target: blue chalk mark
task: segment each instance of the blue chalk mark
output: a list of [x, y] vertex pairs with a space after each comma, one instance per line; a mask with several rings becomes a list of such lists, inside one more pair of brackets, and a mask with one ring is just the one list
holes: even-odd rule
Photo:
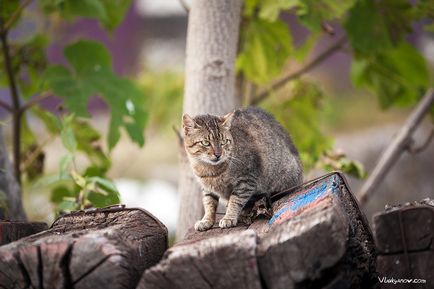
[[296, 211], [300, 208], [305, 206], [313, 202], [322, 196], [327, 192], [327, 183], [322, 183], [320, 186], [312, 188], [312, 189], [304, 194], [299, 195], [295, 197], [295, 198], [291, 200], [291, 209], [292, 211]]
[[269, 225], [271, 225], [283, 214], [287, 211], [290, 210], [294, 212], [307, 205], [315, 201], [324, 195], [331, 189], [332, 193], [337, 193], [340, 183], [340, 179], [337, 175], [333, 175], [332, 177], [326, 180], [320, 184], [310, 189], [310, 190], [303, 194], [298, 195], [292, 199], [288, 201], [288, 205], [286, 205], [273, 215], [273, 217], [268, 221]]
[[271, 219], [270, 219], [268, 223], [270, 224], [268, 225], [270, 225], [284, 213], [288, 210], [289, 210], [289, 207], [287, 206], [283, 206], [285, 207], [282, 207], [279, 211], [275, 213]]

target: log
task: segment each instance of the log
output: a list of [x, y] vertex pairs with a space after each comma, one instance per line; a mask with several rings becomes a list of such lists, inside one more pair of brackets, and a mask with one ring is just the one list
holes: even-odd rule
[[413, 251], [434, 250], [433, 239], [434, 241], [434, 207], [426, 204], [420, 204], [412, 205], [410, 204], [403, 207], [397, 207], [391, 208], [384, 212], [377, 214], [373, 217], [374, 222], [375, 240], [379, 254], [392, 254], [403, 253], [405, 250], [404, 245], [409, 252]]
[[7, 244], [25, 237], [42, 231], [48, 229], [47, 223], [37, 222], [27, 222], [0, 220], [0, 246]]
[[235, 228], [221, 229], [216, 225], [206, 232], [196, 232], [191, 228], [184, 239], [168, 250], [157, 265], [145, 271], [139, 283], [138, 289], [171, 288], [300, 288], [372, 288], [376, 286], [377, 280], [375, 268], [375, 248], [371, 232], [365, 219], [343, 176], [337, 172], [312, 181], [274, 198], [282, 197], [273, 203], [273, 215], [270, 220], [261, 215], [251, 225], [241, 224]]
[[167, 248], [167, 228], [148, 212], [138, 209], [126, 209], [122, 207], [111, 207], [103, 209], [76, 212], [62, 216], [54, 222], [50, 229], [0, 247], [0, 288], [4, 289], [21, 288], [73, 288], [78, 289], [111, 288], [135, 288], [143, 271], [158, 262]]
[[[420, 288], [434, 288], [434, 200], [426, 199], [420, 202], [407, 203], [403, 205], [393, 206], [387, 206], [386, 211], [376, 214], [373, 219], [374, 223], [374, 232], [375, 242], [378, 249], [377, 268], [382, 288], [409, 288], [412, 286], [420, 286]], [[407, 279], [409, 283], [387, 283], [399, 279]]]

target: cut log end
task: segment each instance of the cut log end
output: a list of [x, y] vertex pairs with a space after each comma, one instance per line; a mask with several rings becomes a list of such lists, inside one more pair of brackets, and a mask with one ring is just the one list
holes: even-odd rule
[[167, 247], [167, 229], [154, 217], [145, 211], [137, 209], [104, 209], [91, 212], [79, 212], [63, 216], [54, 222], [50, 229], [4, 246], [0, 247], [0, 288], [8, 289], [19, 288], [135, 288], [142, 272], [159, 261]]

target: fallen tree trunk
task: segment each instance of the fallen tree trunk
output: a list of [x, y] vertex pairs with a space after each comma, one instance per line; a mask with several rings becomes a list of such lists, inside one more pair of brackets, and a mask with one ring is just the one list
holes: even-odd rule
[[126, 209], [119, 207], [114, 207], [90, 211], [81, 211], [62, 216], [54, 222], [50, 229], [4, 246], [0, 247], [0, 288], [4, 289], [21, 288], [68, 288], [83, 289], [106, 288], [135, 288], [140, 276], [145, 269], [157, 263], [167, 248], [167, 230], [164, 225], [146, 211], [137, 209]]
[[273, 203], [273, 217], [269, 220], [260, 218], [250, 225], [242, 225], [229, 229], [221, 229], [215, 226], [211, 230], [204, 232], [195, 232], [191, 229], [182, 241], [167, 251], [162, 260], [155, 266], [145, 271], [139, 284], [138, 289], [171, 288], [286, 288], [371, 288], [376, 286], [375, 255], [373, 240], [368, 225], [346, 183], [342, 175], [335, 173], [315, 180], [292, 190], [280, 199]]

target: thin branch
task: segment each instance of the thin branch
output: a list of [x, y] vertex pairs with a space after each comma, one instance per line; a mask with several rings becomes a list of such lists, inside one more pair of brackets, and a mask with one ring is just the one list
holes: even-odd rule
[[13, 128], [13, 146], [14, 168], [15, 176], [19, 185], [21, 185], [21, 173], [20, 169], [21, 153], [21, 118], [20, 101], [17, 87], [14, 73], [12, 65], [12, 61], [9, 49], [6, 30], [1, 30], [0, 36], [5, 66], [9, 84], [11, 98], [12, 100], [12, 106]]
[[425, 150], [431, 142], [434, 137], [434, 128], [432, 128], [430, 134], [422, 145], [418, 146], [419, 147], [409, 146], [407, 149], [410, 154], [417, 154]]
[[17, 10], [14, 11], [10, 17], [5, 23], [2, 29], [4, 30], [2, 31], [7, 31], [10, 29], [14, 22], [18, 17], [24, 8], [30, 4], [32, 0], [24, 0], [17, 9]]
[[39, 94], [31, 99], [20, 108], [20, 112], [23, 113], [32, 107], [48, 97], [53, 95], [52, 91], [50, 90], [49, 90]]
[[8, 111], [8, 112], [12, 112], [12, 109], [10, 105], [2, 100], [0, 100], [0, 107], [1, 107]]
[[181, 5], [186, 12], [188, 14], [190, 10], [190, 9], [189, 5], [184, 1], [186, 0], [178, 0]]
[[337, 42], [332, 45], [318, 56], [303, 67], [302, 68], [283, 77], [272, 85], [271, 87], [260, 93], [252, 99], [251, 105], [256, 105], [263, 101], [268, 96], [270, 91], [277, 90], [284, 86], [288, 82], [298, 78], [305, 73], [316, 67], [333, 54], [337, 51], [340, 50], [347, 40], [345, 36], [342, 36]]
[[429, 89], [423, 98], [418, 104], [406, 121], [404, 125], [400, 130], [389, 146], [385, 150], [373, 171], [360, 190], [358, 197], [361, 205], [364, 206], [368, 200], [372, 195], [379, 184], [385, 177], [404, 151], [407, 150], [408, 146], [412, 139], [413, 134], [434, 103], [434, 89]]

